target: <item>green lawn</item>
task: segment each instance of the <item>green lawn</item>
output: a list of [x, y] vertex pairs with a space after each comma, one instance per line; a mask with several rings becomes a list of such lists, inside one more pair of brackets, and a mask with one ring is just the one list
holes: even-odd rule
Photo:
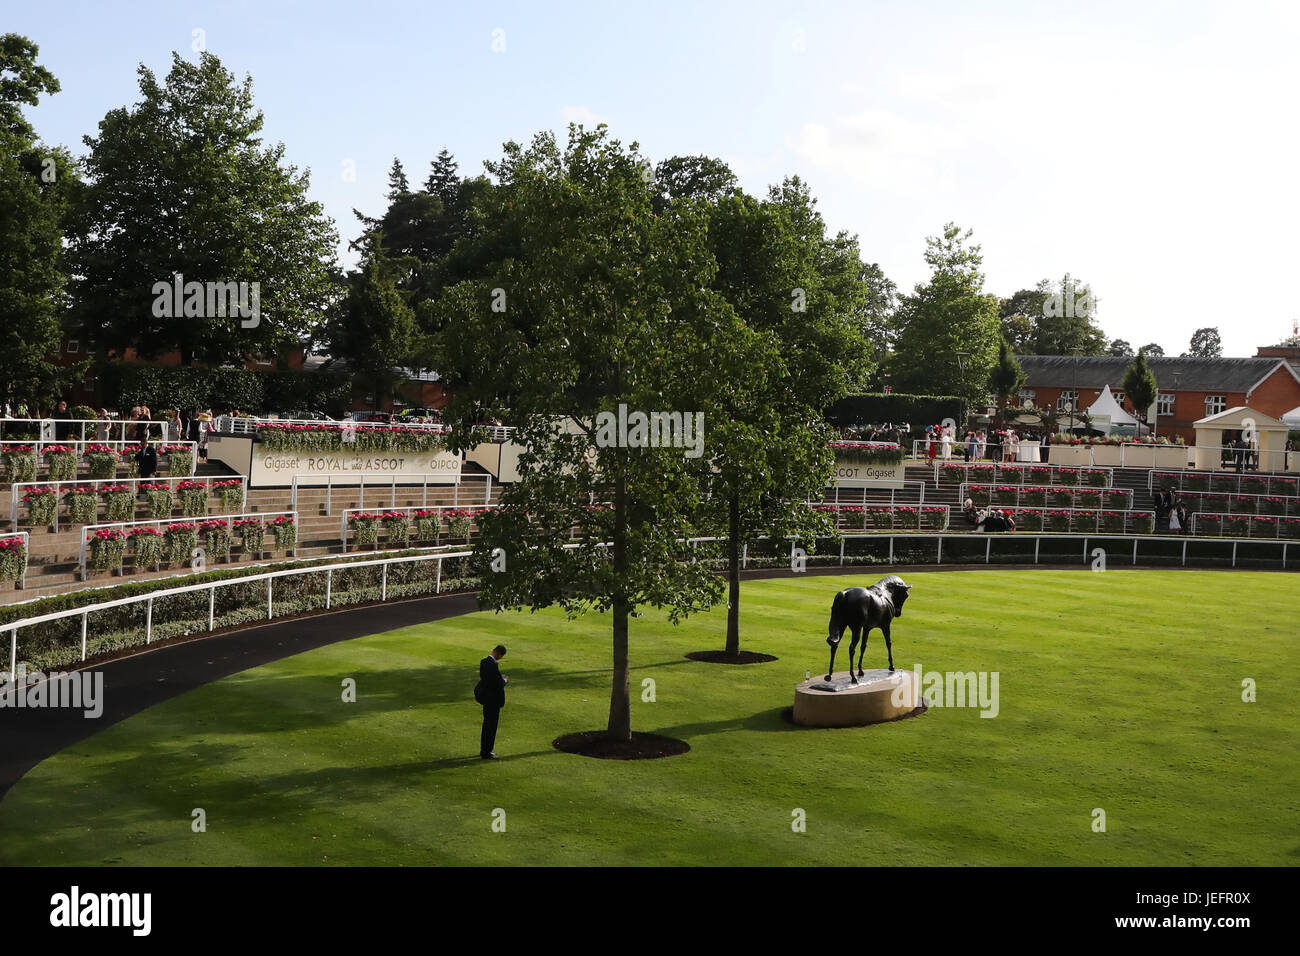
[[[908, 573], [914, 591], [894, 632], [896, 665], [942, 671], [999, 671], [1000, 714], [987, 720], [975, 709], [934, 708], [917, 719], [857, 729], [809, 730], [782, 721], [797, 681], [826, 667], [825, 622], [835, 589], [876, 580], [882, 573], [750, 582], [743, 586], [742, 647], [779, 655], [779, 662], [737, 668], [687, 661], [684, 652], [722, 646], [723, 609], [675, 628], [654, 611], [632, 622], [634, 728], [687, 739], [690, 754], [656, 761], [602, 761], [559, 753], [550, 744], [559, 733], [603, 727], [608, 707], [609, 625], [597, 614], [568, 623], [560, 613], [478, 614], [334, 645], [233, 676], [157, 706], [41, 764], [0, 802], [0, 864], [773, 864], [1292, 865], [1300, 862], [1300, 772], [1296, 576], [1267, 572], [1039, 571]], [[502, 670], [512, 678], [494, 763], [475, 759], [480, 711], [470, 697], [478, 659], [499, 640], [510, 646]], [[883, 641], [874, 634], [865, 666], [885, 666]], [[356, 678], [358, 702], [341, 702], [341, 681]], [[1257, 681], [1258, 702], [1241, 701], [1242, 678]], [[207, 832], [191, 832], [191, 810], [206, 810]], [[1105, 809], [1107, 833], [1093, 832], [1093, 808]], [[655, 703], [640, 700], [644, 678], [655, 680]], [[806, 833], [790, 827], [795, 808], [806, 811]], [[1215, 617], [1224, 606], [1240, 609], [1225, 627]], [[506, 832], [492, 831], [495, 809], [505, 810]]]

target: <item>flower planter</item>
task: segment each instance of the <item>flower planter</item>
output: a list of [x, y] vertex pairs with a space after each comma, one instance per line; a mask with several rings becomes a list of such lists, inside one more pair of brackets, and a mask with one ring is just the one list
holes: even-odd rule
[[1132, 533], [1139, 534], [1151, 534], [1154, 530], [1154, 516], [1146, 513], [1141, 513], [1133, 516], [1132, 521]]
[[931, 530], [942, 531], [948, 529], [948, 509], [943, 507], [924, 507], [922, 511], [924, 526], [927, 530]]
[[196, 525], [192, 523], [181, 522], [168, 525], [164, 533], [166, 545], [166, 559], [169, 564], [175, 567], [187, 566], [193, 558], [193, 553], [197, 546], [197, 538], [198, 534]]
[[51, 487], [38, 487], [27, 490], [23, 497], [27, 510], [27, 523], [37, 527], [46, 527], [52, 524], [55, 516], [58, 500], [55, 489]]
[[286, 515], [275, 518], [267, 525], [275, 541], [275, 549], [287, 552], [296, 549], [298, 530], [294, 518]]
[[1220, 536], [1223, 532], [1222, 519], [1219, 515], [1211, 516], [1200, 515], [1197, 519], [1196, 524], [1196, 529], [1199, 534], [1215, 536]]
[[24, 577], [27, 564], [27, 551], [22, 538], [18, 537], [0, 539], [0, 581], [16, 583]]
[[990, 490], [988, 487], [979, 485], [972, 485], [967, 487], [967, 496], [976, 507], [986, 507], [990, 502]]
[[130, 536], [132, 543], [133, 569], [138, 572], [151, 569], [157, 569], [163, 560], [164, 538], [161, 532], [153, 528], [137, 528], [130, 531]]
[[0, 460], [3, 464], [4, 472], [4, 480], [8, 482], [29, 482], [35, 479], [38, 465], [35, 451], [32, 446], [8, 446], [0, 455]]
[[1043, 516], [1041, 511], [1033, 510], [1020, 510], [1015, 513], [1014, 518], [1019, 530], [1031, 532], [1041, 532], [1043, 529]]
[[1094, 490], [1083, 489], [1075, 493], [1075, 507], [1084, 509], [1097, 510], [1101, 508], [1101, 492]]
[[1255, 516], [1250, 519], [1250, 532], [1251, 536], [1262, 537], [1275, 537], [1279, 536], [1279, 524], [1277, 518], [1269, 516]]
[[100, 529], [90, 536], [89, 541], [90, 556], [89, 565], [96, 570], [115, 572], [120, 572], [126, 551], [127, 541], [125, 533], [118, 529]]
[[45, 447], [42, 451], [42, 456], [46, 464], [50, 481], [63, 481], [72, 480], [76, 477], [77, 463], [77, 454], [71, 449], [66, 446], [53, 445]]
[[98, 496], [94, 488], [86, 486], [79, 486], [68, 490], [64, 493], [63, 498], [69, 519], [73, 524], [89, 524], [94, 523], [97, 515], [99, 501]]
[[1042, 507], [1046, 502], [1047, 496], [1047, 489], [1040, 487], [1027, 487], [1022, 491], [1019, 502], [1023, 505]]
[[1223, 518], [1222, 522], [1223, 534], [1230, 537], [1244, 537], [1249, 535], [1251, 519], [1245, 516], [1228, 516]]
[[241, 550], [243, 554], [256, 558], [262, 554], [265, 549], [265, 530], [260, 519], [244, 519], [235, 524], [241, 538]]

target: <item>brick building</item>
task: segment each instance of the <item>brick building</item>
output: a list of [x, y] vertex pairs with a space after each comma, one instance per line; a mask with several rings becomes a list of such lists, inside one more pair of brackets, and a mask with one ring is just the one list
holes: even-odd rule
[[[1160, 388], [1155, 417], [1150, 423], [1158, 435], [1179, 435], [1190, 444], [1195, 442], [1194, 421], [1237, 406], [1247, 406], [1279, 419], [1288, 412], [1300, 407], [1300, 376], [1284, 355], [1241, 358], [1192, 358], [1154, 357], [1147, 359]], [[1052, 406], [1067, 413], [1076, 390], [1079, 410], [1089, 408], [1107, 384], [1126, 412], [1136, 412], [1123, 390], [1123, 377], [1132, 359], [1103, 356], [1049, 356], [1027, 355], [1017, 357], [1028, 379], [1018, 401], [1031, 400], [1036, 407]]]

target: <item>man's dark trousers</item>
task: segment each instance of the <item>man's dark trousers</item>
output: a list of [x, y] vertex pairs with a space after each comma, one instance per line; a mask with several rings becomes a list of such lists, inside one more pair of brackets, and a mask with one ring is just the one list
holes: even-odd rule
[[493, 753], [501, 709], [499, 706], [483, 705], [483, 722], [481, 734], [480, 757]]

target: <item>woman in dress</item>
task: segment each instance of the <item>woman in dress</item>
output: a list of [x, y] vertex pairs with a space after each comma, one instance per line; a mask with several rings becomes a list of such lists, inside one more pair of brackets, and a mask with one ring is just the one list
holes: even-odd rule
[[941, 430], [941, 437], [942, 457], [946, 461], [951, 460], [952, 452], [953, 436], [950, 426], [944, 425]]

